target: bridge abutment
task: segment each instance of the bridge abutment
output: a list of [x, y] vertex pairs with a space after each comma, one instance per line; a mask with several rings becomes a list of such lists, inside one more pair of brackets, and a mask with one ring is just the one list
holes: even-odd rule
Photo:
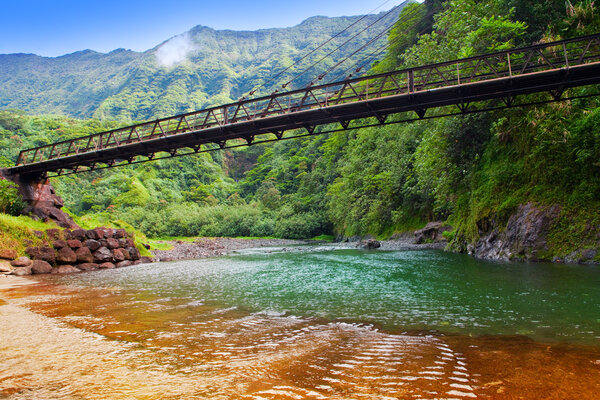
[[69, 215], [62, 211], [64, 204], [63, 200], [57, 195], [48, 178], [39, 176], [28, 176], [17, 174], [12, 174], [6, 169], [0, 169], [0, 179], [8, 180], [15, 183], [23, 200], [27, 205], [22, 213], [45, 222], [50, 221], [54, 221], [60, 226], [66, 228], [78, 228], [77, 224], [73, 221]]

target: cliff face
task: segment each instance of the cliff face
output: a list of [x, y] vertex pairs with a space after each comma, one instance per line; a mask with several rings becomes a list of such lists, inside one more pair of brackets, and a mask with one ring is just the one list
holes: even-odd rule
[[494, 218], [483, 220], [478, 223], [479, 239], [474, 243], [459, 242], [454, 244], [457, 250], [464, 251], [478, 258], [504, 261], [513, 260], [591, 263], [597, 262], [600, 246], [600, 227], [589, 226], [584, 229], [596, 231], [596, 243], [581, 243], [581, 248], [566, 254], [562, 254], [550, 243], [552, 232], [558, 228], [561, 217], [561, 208], [556, 205], [548, 207], [541, 207], [529, 203], [524, 205], [520, 205], [517, 210], [509, 219], [505, 226], [499, 226]]

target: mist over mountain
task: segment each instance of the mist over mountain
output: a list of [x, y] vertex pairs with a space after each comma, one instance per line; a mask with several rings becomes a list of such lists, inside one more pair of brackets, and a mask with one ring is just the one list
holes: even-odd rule
[[[270, 83], [261, 89], [261, 93], [270, 93], [276, 86], [288, 81], [350, 39], [349, 43], [297, 79], [290, 87], [301, 87], [376, 36], [397, 19], [406, 2], [395, 8], [378, 23], [360, 34], [361, 30], [386, 14], [370, 15], [292, 68], [274, 82], [269, 82], [272, 77], [362, 17], [356, 16], [331, 18], [319, 16], [310, 18], [293, 27], [247, 31], [217, 30], [203, 26], [197, 26], [188, 31], [169, 39], [144, 53], [118, 49], [106, 54], [87, 50], [53, 58], [27, 54], [0, 55], [0, 109], [19, 109], [34, 114], [62, 114], [70, 117], [107, 119], [123, 121], [148, 119], [176, 114], [236, 100], [266, 81]], [[357, 61], [361, 61], [379, 45], [371, 44], [368, 49], [353, 56], [324, 80], [340, 79]], [[378, 43], [384, 43], [388, 35], [382, 35]]]

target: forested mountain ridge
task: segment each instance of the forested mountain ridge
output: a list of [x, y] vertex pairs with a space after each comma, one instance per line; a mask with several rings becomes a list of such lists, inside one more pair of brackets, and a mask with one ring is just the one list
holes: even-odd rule
[[[200, 25], [145, 52], [137, 52], [121, 49], [105, 54], [87, 50], [54, 58], [25, 54], [0, 55], [0, 109], [19, 109], [34, 114], [58, 114], [80, 118], [95, 118], [124, 121], [143, 120], [174, 115], [236, 100], [254, 88], [270, 80], [273, 76], [316, 47], [363, 17], [356, 29], [345, 32], [293, 67], [277, 80], [262, 88], [262, 92], [270, 92], [276, 84], [280, 84], [295, 76], [359, 32], [363, 28], [381, 18], [379, 22], [354, 38], [338, 51], [294, 82], [293, 87], [302, 87], [339, 60], [351, 54], [394, 22], [403, 8], [404, 3], [387, 12], [374, 15], [330, 18], [326, 17], [312, 17], [293, 27], [245, 31], [217, 30]], [[351, 57], [346, 67], [352, 66], [364, 52]], [[377, 43], [385, 43], [385, 35]]]

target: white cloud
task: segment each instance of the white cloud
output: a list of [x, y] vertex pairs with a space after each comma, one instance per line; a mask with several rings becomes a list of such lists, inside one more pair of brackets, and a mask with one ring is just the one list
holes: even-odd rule
[[188, 55], [194, 48], [194, 46], [188, 34], [186, 32], [185, 34], [176, 36], [172, 38], [157, 49], [156, 54], [158, 63], [167, 67], [171, 67], [184, 61]]

